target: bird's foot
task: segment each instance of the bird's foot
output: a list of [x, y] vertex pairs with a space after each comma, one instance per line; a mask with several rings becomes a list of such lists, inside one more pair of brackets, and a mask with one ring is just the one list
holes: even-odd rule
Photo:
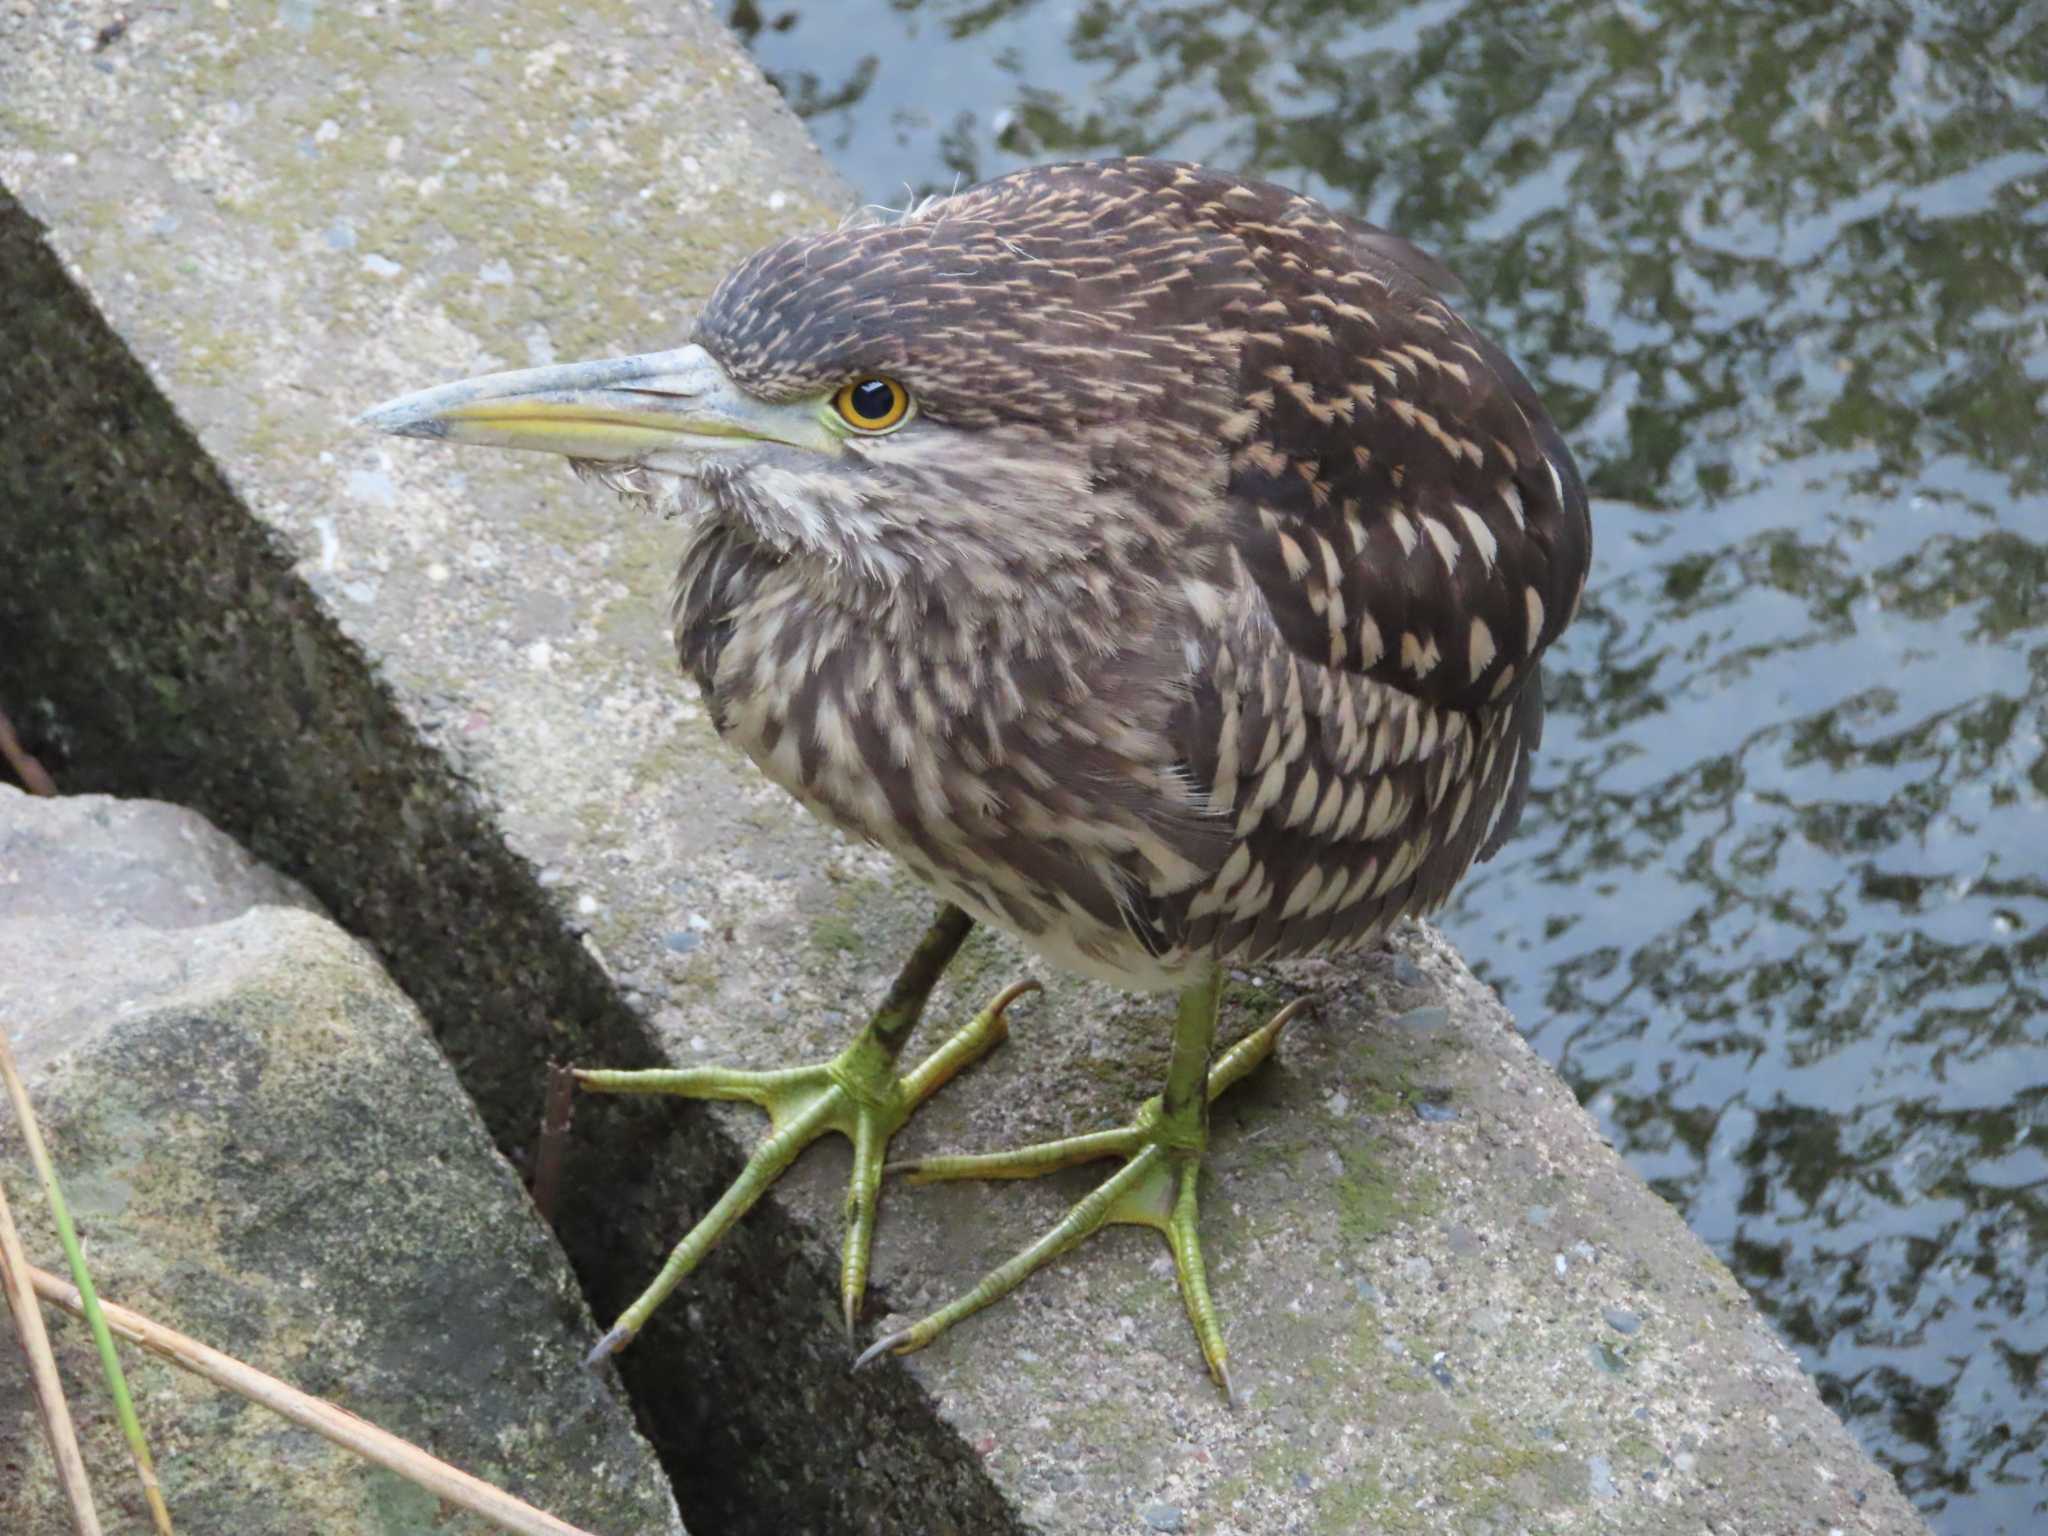
[[578, 1086], [592, 1092], [670, 1095], [755, 1103], [769, 1114], [770, 1131], [717, 1203], [674, 1248], [658, 1275], [598, 1343], [585, 1363], [594, 1364], [628, 1344], [662, 1302], [700, 1263], [724, 1233], [751, 1208], [810, 1143], [834, 1131], [847, 1137], [855, 1152], [846, 1200], [841, 1275], [842, 1308], [849, 1336], [855, 1325], [868, 1278], [874, 1225], [887, 1143], [928, 1097], [1007, 1036], [1006, 1007], [1039, 984], [1025, 980], [1006, 989], [911, 1072], [898, 1075], [894, 1051], [908, 1027], [886, 1007], [841, 1054], [822, 1064], [762, 1072], [716, 1068], [631, 1071], [577, 1070]]
[[1027, 1178], [1101, 1158], [1122, 1157], [1126, 1163], [1034, 1243], [983, 1277], [971, 1290], [917, 1322], [877, 1340], [855, 1362], [858, 1368], [886, 1353], [905, 1354], [925, 1346], [959, 1322], [1006, 1295], [1033, 1273], [1107, 1225], [1119, 1223], [1150, 1226], [1164, 1233], [1173, 1255], [1182, 1296], [1210, 1373], [1227, 1398], [1231, 1393], [1220, 1319], [1209, 1290], [1197, 1231], [1197, 1180], [1206, 1144], [1206, 1106], [1270, 1056], [1281, 1028], [1312, 1002], [1307, 997], [1292, 1003], [1221, 1056], [1208, 1069], [1203, 1100], [1169, 1113], [1163, 1096], [1148, 1099], [1129, 1126], [991, 1154], [930, 1157], [887, 1167], [915, 1182], [987, 1178]]

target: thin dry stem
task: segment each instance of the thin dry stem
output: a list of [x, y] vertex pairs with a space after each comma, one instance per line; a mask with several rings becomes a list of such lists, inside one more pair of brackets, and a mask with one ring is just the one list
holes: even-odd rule
[[158, 1536], [175, 1536], [172, 1521], [113, 1341], [99, 1312], [95, 1288], [57, 1174], [4, 1030], [0, 1030], [0, 1084], [11, 1102], [32, 1163], [38, 1175], [71, 1273], [81, 1293], [84, 1315], [94, 1339], [108, 1393], [127, 1444]]
[[41, 796], [55, 796], [58, 792], [54, 780], [40, 762], [22, 746], [16, 732], [4, 710], [0, 710], [0, 758], [10, 766], [30, 794]]
[[531, 1194], [536, 1208], [544, 1221], [552, 1224], [559, 1195], [567, 1137], [572, 1121], [576, 1080], [573, 1068], [551, 1061], [541, 1130], [537, 1146]]
[[[518, 1536], [592, 1536], [583, 1531], [435, 1458], [407, 1442], [337, 1406], [304, 1393], [244, 1363], [102, 1298], [100, 1304], [110, 1328], [119, 1336], [211, 1382], [259, 1404], [364, 1459], [403, 1476], [438, 1497], [471, 1512]], [[29, 1270], [37, 1294], [75, 1316], [83, 1315], [77, 1290], [66, 1281], [39, 1269]]]
[[30, 1265], [18, 1235], [4, 1191], [0, 1187], [0, 1285], [5, 1291], [30, 1370], [37, 1405], [78, 1536], [100, 1536], [101, 1530], [81, 1454], [32, 1281], [37, 1272]]

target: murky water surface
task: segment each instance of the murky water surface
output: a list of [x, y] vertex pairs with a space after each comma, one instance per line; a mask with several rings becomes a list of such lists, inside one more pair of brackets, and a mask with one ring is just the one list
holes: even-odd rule
[[1818, 1376], [1829, 1399], [1946, 1536], [2048, 1529], [2048, 587], [2048, 16], [2036, 1], [1913, 7], [1889, 4], [1341, 3], [1312, 0], [740, 0], [728, 13], [849, 179], [881, 203], [1039, 160], [1126, 150], [1196, 158], [1285, 180], [1421, 239], [1465, 276], [1468, 312], [1519, 356], [1563, 422], [1595, 489], [1598, 559], [1586, 609], [1552, 665], [1552, 722], [1524, 835], [1468, 884], [1447, 925], [1633, 1161], [1735, 1268]]

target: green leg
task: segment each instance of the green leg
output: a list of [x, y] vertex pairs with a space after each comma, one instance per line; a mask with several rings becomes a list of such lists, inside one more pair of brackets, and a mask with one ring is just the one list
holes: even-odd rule
[[968, 914], [950, 904], [942, 908], [869, 1023], [842, 1053], [821, 1064], [765, 1072], [714, 1068], [636, 1071], [577, 1070], [578, 1086], [594, 1092], [653, 1094], [752, 1102], [768, 1112], [771, 1130], [718, 1202], [677, 1245], [655, 1279], [619, 1318], [589, 1356], [592, 1364], [626, 1345], [665, 1298], [693, 1271], [727, 1230], [753, 1206], [807, 1145], [828, 1132], [845, 1135], [854, 1145], [854, 1164], [846, 1201], [841, 1283], [843, 1314], [851, 1334], [866, 1286], [885, 1146], [924, 1100], [1005, 1037], [1005, 1009], [1038, 983], [1013, 984], [908, 1075], [897, 1075], [896, 1060], [921, 1016], [930, 992], [974, 925]]
[[1182, 992], [1164, 1093], [1143, 1105], [1131, 1126], [1055, 1141], [1005, 1153], [928, 1158], [894, 1167], [916, 1182], [970, 1178], [1028, 1178], [1097, 1158], [1122, 1157], [1126, 1165], [1073, 1207], [1061, 1221], [1022, 1252], [990, 1272], [967, 1293], [918, 1322], [876, 1342], [857, 1361], [863, 1365], [887, 1352], [907, 1353], [925, 1346], [958, 1322], [1005, 1296], [1032, 1273], [1110, 1223], [1153, 1226], [1165, 1235], [1174, 1256], [1182, 1296], [1211, 1375], [1228, 1397], [1230, 1390], [1221, 1324], [1209, 1290], [1198, 1238], [1197, 1181], [1207, 1138], [1208, 1105], [1270, 1055], [1281, 1028], [1310, 1002], [1298, 999], [1211, 1064], [1221, 979], [1215, 967]]

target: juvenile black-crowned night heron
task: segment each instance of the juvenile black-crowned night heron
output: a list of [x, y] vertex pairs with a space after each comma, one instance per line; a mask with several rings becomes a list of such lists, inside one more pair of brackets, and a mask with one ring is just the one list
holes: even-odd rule
[[756, 1101], [775, 1127], [745, 1171], [598, 1347], [618, 1347], [812, 1138], [837, 1129], [856, 1145], [841, 1281], [849, 1330], [861, 1302], [885, 1144], [927, 1094], [1000, 1037], [1011, 989], [911, 1074], [894, 1065], [935, 981], [977, 919], [1005, 929], [1054, 963], [1134, 989], [1177, 989], [1180, 998], [1165, 1086], [1128, 1127], [1004, 1154], [914, 1162], [914, 1179], [1021, 1176], [1105, 1156], [1126, 1164], [1052, 1231], [958, 1300], [868, 1351], [916, 1349], [1109, 1221], [1163, 1229], [1208, 1367], [1226, 1392], [1225, 1351], [1197, 1240], [1196, 1192], [1210, 1100], [1270, 1052], [1283, 1015], [1219, 1057], [1213, 1051], [1222, 966], [1368, 947], [1399, 917], [1435, 911], [1465, 871], [1508, 836], [1524, 801], [1543, 716], [1538, 659], [1576, 612], [1591, 554], [1586, 495], [1569, 453], [1526, 379], [1444, 301], [1442, 270], [1409, 244], [1284, 189], [1184, 165], [1132, 159], [1028, 169], [894, 217], [781, 241], [749, 258], [716, 289], [683, 349], [474, 379], [398, 399], [363, 419], [398, 435], [556, 452], [633, 500], [689, 520], [672, 611], [675, 642], [722, 735], [819, 816], [890, 851], [947, 903], [873, 1020], [831, 1063], [782, 1071], [586, 1072], [586, 1087]]

